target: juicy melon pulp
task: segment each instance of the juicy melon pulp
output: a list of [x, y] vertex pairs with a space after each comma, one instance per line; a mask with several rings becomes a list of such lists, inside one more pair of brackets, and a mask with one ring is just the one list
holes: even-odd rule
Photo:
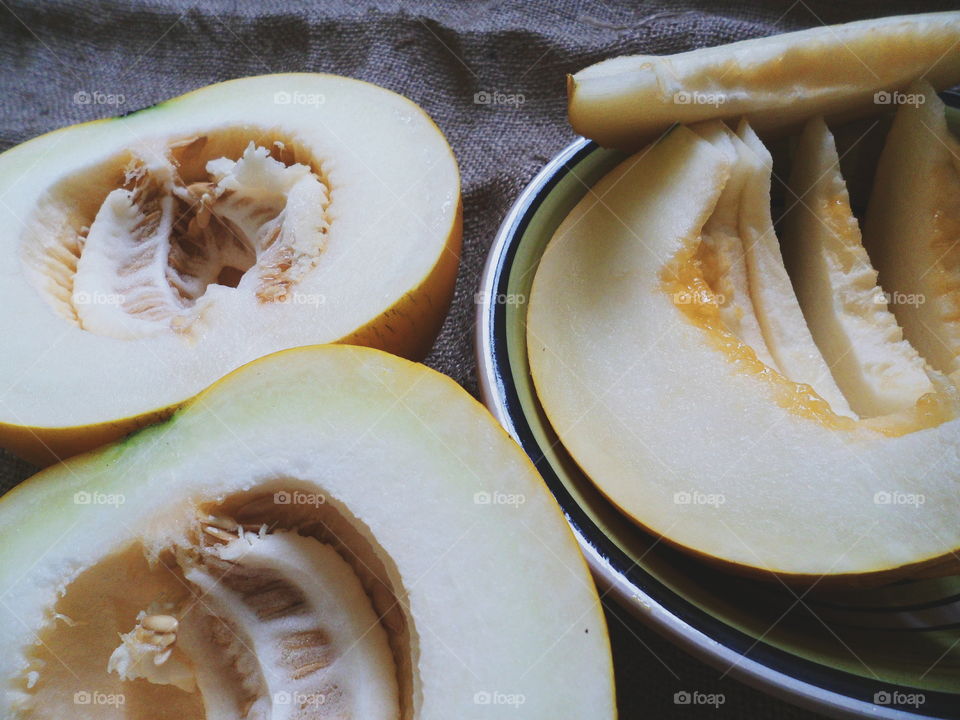
[[[601, 491], [636, 522], [671, 542], [740, 571], [771, 572], [799, 583], [820, 580], [874, 582], [937, 567], [960, 545], [957, 526], [960, 443], [957, 393], [942, 376], [930, 375], [934, 388], [901, 413], [856, 420], [821, 396], [822, 377], [808, 384], [783, 357], [823, 365], [832, 384], [832, 374], [813, 340], [783, 264], [769, 218], [769, 160], [748, 126], [742, 125], [737, 135], [750, 152], [734, 158], [716, 144], [716, 134], [680, 126], [652, 147], [628, 159], [601, 180], [560, 225], [540, 262], [530, 300], [527, 331], [531, 371], [540, 401], [564, 445]], [[751, 160], [753, 197], [741, 205], [739, 225], [746, 260], [753, 244], [754, 262], [747, 265], [747, 286], [773, 367], [727, 325], [715, 286], [716, 267], [705, 261], [702, 247], [714, 232], [714, 214], [728, 212], [723, 197], [737, 160]]]
[[877, 167], [864, 228], [864, 242], [878, 271], [881, 285], [898, 293], [892, 308], [908, 339], [937, 371], [952, 374], [960, 368], [960, 228], [960, 143], [947, 126], [944, 105], [928, 83], [920, 80], [911, 86], [905, 96], [917, 99], [898, 108]]
[[935, 391], [922, 358], [904, 338], [901, 328], [888, 308], [887, 298], [877, 283], [877, 275], [863, 246], [857, 221], [852, 212], [833, 137], [822, 118], [814, 118], [806, 124], [796, 149], [790, 180], [789, 212], [785, 220], [783, 238], [784, 254], [806, 319], [818, 347], [853, 410], [861, 417], [877, 417], [912, 408], [921, 396]]
[[461, 237], [458, 167], [442, 134], [418, 106], [396, 94], [366, 83], [328, 75], [296, 74], [247, 78], [212, 86], [128, 116], [67, 128], [20, 145], [0, 156], [0, 191], [7, 198], [0, 247], [8, 271], [0, 281], [0, 329], [8, 339], [0, 368], [14, 382], [0, 404], [0, 444], [33, 461], [45, 463], [115, 438], [162, 416], [228, 371], [256, 358], [287, 347], [338, 341], [369, 345], [410, 357], [424, 357], [438, 331], [452, 295]]
[[64, 718], [88, 711], [99, 718], [218, 720], [357, 718], [415, 720], [489, 717], [492, 710], [534, 719], [615, 717], [609, 646], [599, 600], [566, 522], [530, 462], [481, 407], [451, 380], [423, 367], [371, 349], [339, 345], [294, 349], [265, 358], [235, 372], [193, 400], [168, 422], [46, 470], [6, 495], [0, 505], [0, 580], [9, 591], [1, 607], [0, 714], [6, 718]]

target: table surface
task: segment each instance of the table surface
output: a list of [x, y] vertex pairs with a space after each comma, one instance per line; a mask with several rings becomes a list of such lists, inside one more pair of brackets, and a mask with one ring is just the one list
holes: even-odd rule
[[[290, 71], [323, 71], [367, 79], [406, 95], [427, 109], [447, 136], [459, 160], [463, 178], [464, 248], [454, 303], [428, 363], [477, 393], [472, 341], [475, 290], [488, 247], [510, 204], [538, 169], [575, 137], [565, 118], [565, 75], [603, 58], [628, 53], [668, 53], [801, 28], [891, 14], [958, 8], [957, 3], [806, 0], [769, 2], [632, 2], [562, 0], [558, 2], [350, 2], [304, 3], [158, 0], [147, 3], [7, 1], [0, 4], [0, 150], [68, 124], [132, 111], [217, 81], [250, 75]], [[684, 653], [613, 605], [606, 611], [613, 648], [621, 718], [807, 718], [816, 716], [747, 687]], [[30, 475], [34, 469], [0, 450], [0, 492]], [[720, 693], [725, 701], [717, 708], [676, 705], [672, 696], [679, 690]], [[502, 104], [475, 102], [478, 93], [513, 95], [516, 101]]]

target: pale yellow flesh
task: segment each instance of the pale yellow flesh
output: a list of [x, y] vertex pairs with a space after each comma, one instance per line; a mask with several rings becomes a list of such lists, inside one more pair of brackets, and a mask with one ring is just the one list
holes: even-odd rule
[[[167, 413], [223, 374], [255, 358], [284, 348], [319, 342], [349, 341], [420, 358], [427, 353], [448, 306], [457, 269], [460, 234], [459, 180], [456, 163], [441, 133], [421, 109], [405, 98], [370, 84], [324, 74], [292, 74], [247, 78], [212, 86], [130, 116], [70, 127], [20, 145], [0, 156], [0, 192], [8, 199], [1, 211], [0, 252], [9, 271], [0, 284], [0, 328], [7, 340], [0, 370], [11, 380], [0, 398], [0, 442], [35, 461], [46, 461], [112, 439]], [[237, 288], [213, 282], [187, 332], [169, 330], [131, 339], [114, 338], [93, 320], [112, 308], [83, 307], [91, 326], [85, 330], [57, 309], [55, 300], [71, 290], [46, 273], [51, 264], [77, 264], [58, 244], [60, 217], [42, 211], [52, 202], [92, 220], [98, 203], [123, 176], [106, 181], [96, 168], [116, 158], [118, 174], [126, 153], [207, 136], [211, 160], [222, 155], [226, 136], [236, 139], [233, 158], [249, 140], [266, 146], [273, 137], [316, 166], [330, 192], [324, 243], [314, 266], [291, 285], [283, 301], [272, 302], [244, 289], [255, 279], [249, 271]], [[89, 262], [80, 274], [108, 298], [117, 292]], [[311, 213], [299, 213], [288, 229], [307, 236], [320, 226]], [[310, 108], [282, 98], [316, 98]], [[97, 248], [108, 246], [101, 231]]]
[[777, 367], [769, 352], [753, 306], [745, 252], [740, 229], [740, 209], [742, 192], [751, 168], [739, 161], [734, 134], [720, 121], [708, 121], [689, 128], [709, 141], [718, 150], [725, 154], [730, 164], [730, 177], [726, 183], [714, 209], [703, 229], [701, 239], [712, 259], [713, 286], [721, 317], [726, 327], [743, 342], [752, 348], [760, 361], [771, 367]]
[[806, 30], [663, 56], [623, 56], [602, 61], [569, 77], [569, 119], [577, 132], [606, 146], [634, 150], [656, 137], [675, 122], [688, 123], [719, 117], [735, 119], [746, 114], [754, 126], [762, 132], [798, 124], [817, 113], [838, 119], [875, 112], [875, 92], [902, 90], [915, 78], [924, 77], [939, 90], [960, 82], [960, 53], [955, 52], [960, 35], [960, 12], [946, 12], [890, 17]]
[[918, 82], [908, 92], [923, 101], [902, 105], [898, 108], [878, 164], [864, 228], [864, 243], [879, 274], [879, 283], [888, 293], [897, 293], [901, 301], [893, 303], [892, 310], [903, 329], [904, 335], [935, 369], [948, 374], [960, 369], [960, 188], [960, 143], [947, 127], [944, 105], [928, 83]]
[[955, 481], [960, 474], [960, 421], [953, 419], [922, 431], [889, 438], [854, 422], [826, 422], [777, 395], [783, 384], [751, 362], [735, 361], [718, 346], [719, 336], [693, 321], [665, 290], [670, 259], [694, 246], [717, 203], [729, 173], [729, 162], [708, 143], [681, 125], [651, 149], [629, 158], [594, 186], [558, 229], [539, 265], [530, 300], [527, 335], [531, 369], [539, 399], [565, 447], [602, 492], [637, 523], [683, 547], [740, 566], [804, 578], [882, 573], [940, 558], [960, 546], [960, 498]]
[[770, 194], [773, 158], [748, 123], [741, 122], [736, 139], [739, 161], [749, 169], [740, 204], [740, 226], [754, 305], [767, 347], [779, 370], [792, 381], [808, 385], [829, 403], [835, 413], [853, 417], [852, 410], [841, 392], [808, 327], [789, 276], [784, 265], [770, 210]]
[[795, 151], [787, 200], [789, 208], [782, 231], [784, 256], [808, 326], [835, 379], [855, 413], [863, 417], [875, 417], [911, 408], [922, 395], [934, 391], [921, 357], [904, 337], [877, 282], [877, 275], [862, 244], [858, 222], [852, 212], [833, 137], [823, 119], [818, 117], [807, 122]]
[[[0, 608], [0, 677], [10, 683], [0, 695], [0, 715], [11, 718], [15, 704], [29, 700], [27, 657], [35, 652], [35, 634], [52, 622], [49, 612], [64, 587], [91, 568], [110, 569], [111, 554], [137, 540], [153, 551], [182, 541], [198, 510], [213, 504], [229, 513], [243, 499], [263, 498], [266, 510], [323, 536], [353, 568], [380, 614], [396, 615], [412, 641], [395, 659], [406, 662], [412, 681], [402, 690], [411, 720], [447, 720], [452, 717], [482, 717], [491, 706], [537, 720], [565, 717], [615, 718], [609, 645], [599, 599], [568, 525], [529, 460], [480, 405], [450, 379], [424, 367], [377, 351], [343, 345], [288, 350], [241, 368], [204, 393], [167, 423], [145, 430], [124, 443], [74, 458], [27, 481], [0, 501], [0, 583], [7, 590]], [[127, 692], [126, 711], [142, 710], [145, 717], [189, 718], [151, 700], [158, 685], [124, 682], [106, 671], [106, 661], [140, 607], [126, 607], [132, 596], [150, 592], [154, 575], [171, 582], [163, 567], [150, 574], [141, 551], [139, 565], [125, 564], [92, 584], [86, 602], [73, 609], [74, 618], [103, 626], [98, 642], [73, 648], [79, 681], [54, 663], [46, 672], [59, 672], [62, 693], [47, 712], [72, 717], [74, 691]], [[78, 492], [123, 498], [122, 504], [74, 501]], [[388, 582], [391, 592], [383, 602], [372, 580]], [[63, 625], [60, 637], [84, 630]], [[44, 687], [43, 667], [34, 688]], [[277, 492], [291, 493], [287, 502], [277, 499]]]

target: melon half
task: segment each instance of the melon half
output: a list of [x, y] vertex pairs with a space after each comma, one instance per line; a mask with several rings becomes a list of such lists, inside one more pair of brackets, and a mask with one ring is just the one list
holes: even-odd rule
[[0, 501], [0, 645], [0, 714], [3, 718], [130, 720], [435, 720], [519, 717], [535, 720], [615, 718], [610, 650], [600, 602], [572, 533], [532, 464], [487, 412], [453, 381], [427, 368], [369, 348], [335, 345], [284, 351], [239, 368], [166, 421], [114, 445], [70, 459], [25, 482]]
[[158, 419], [222, 375], [257, 357], [285, 348], [336, 341], [373, 346], [414, 358], [425, 356], [446, 314], [457, 270], [461, 230], [458, 168], [447, 142], [429, 117], [411, 101], [371, 84], [330, 75], [292, 74], [248, 78], [222, 83], [129, 115], [66, 128], [18, 146], [0, 156], [0, 258], [0, 334], [4, 339], [0, 370], [6, 385], [0, 393], [0, 444], [36, 463], [46, 463], [102, 443]]
[[[941, 572], [952, 565], [960, 542], [960, 406], [952, 383], [904, 343], [885, 306], [876, 304], [876, 276], [862, 247], [835, 166], [835, 149], [824, 125], [812, 125], [803, 139], [804, 160], [796, 166], [795, 189], [809, 206], [794, 214], [788, 256], [803, 255], [798, 299], [784, 265], [770, 219], [769, 155], [749, 126], [742, 122], [738, 132], [705, 126], [676, 126], [663, 140], [627, 159], [596, 184], [563, 222], [548, 245], [534, 279], [527, 320], [529, 362], [538, 397], [563, 444], [598, 488], [629, 517], [662, 539], [735, 570], [800, 583], [827, 581], [877, 583], [899, 576]], [[738, 223], [730, 220], [730, 182], [742, 196]], [[726, 252], [717, 262], [717, 227], [726, 227]], [[843, 343], [865, 350], [840, 364]], [[732, 287], [739, 309], [732, 322], [726, 294]], [[900, 253], [910, 252], [914, 237], [903, 236]]]

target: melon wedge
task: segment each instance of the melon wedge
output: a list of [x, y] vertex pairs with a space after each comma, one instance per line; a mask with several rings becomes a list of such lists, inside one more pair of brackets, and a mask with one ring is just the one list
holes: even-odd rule
[[928, 83], [918, 82], [908, 90], [908, 96], [917, 100], [898, 108], [878, 164], [864, 228], [864, 243], [878, 272], [881, 286], [893, 297], [892, 310], [903, 329], [904, 335], [935, 369], [948, 374], [958, 372], [960, 348], [960, 143], [947, 127], [944, 105]]
[[[666, 541], [736, 571], [782, 578], [789, 582], [877, 583], [935, 568], [940, 571], [960, 546], [960, 492], [960, 426], [955, 395], [943, 388], [920, 403], [926, 415], [891, 432], [880, 432], [868, 422], [840, 416], [807, 386], [757, 360], [757, 354], [725, 327], [698, 258], [700, 239], [730, 174], [729, 159], [696, 133], [680, 125], [650, 149], [629, 158], [601, 180], [573, 210], [548, 245], [537, 270], [529, 303], [527, 337], [530, 367], [539, 400], [563, 444], [594, 484], [632, 520]], [[705, 302], [687, 306], [673, 301], [678, 291], [695, 291]], [[765, 220], [768, 198], [751, 211]], [[797, 298], [784, 294], [795, 316]], [[783, 266], [770, 262], [777, 281]], [[765, 174], [753, 173], [753, 182], [762, 184]]]
[[888, 307], [886, 297], [877, 284], [877, 275], [862, 244], [859, 225], [852, 212], [834, 140], [825, 122], [820, 117], [809, 120], [799, 139], [790, 176], [787, 204], [792, 206], [785, 217], [782, 235], [785, 260], [810, 331], [852, 409], [861, 417], [883, 416], [913, 407], [922, 395], [935, 391], [920, 355], [903, 337], [902, 331]]
[[724, 154], [730, 166], [730, 175], [710, 216], [702, 229], [699, 256], [707, 284], [713, 289], [721, 320], [730, 331], [745, 344], [752, 348], [760, 361], [772, 367], [777, 367], [769, 352], [753, 306], [745, 252], [740, 233], [740, 207], [743, 190], [750, 168], [740, 161], [732, 132], [722, 121], [708, 121], [689, 128], [713, 144], [716, 149]]
[[77, 456], [26, 481], [0, 502], [0, 582], [3, 586], [0, 713], [5, 718], [149, 718], [153, 720], [217, 720], [363, 718], [367, 720], [439, 720], [511, 716], [543, 720], [615, 717], [610, 651], [600, 602], [572, 533], [531, 463], [482, 407], [448, 377], [381, 351], [340, 345], [289, 350], [244, 366], [199, 396], [170, 420], [96, 452]]
[[960, 12], [952, 11], [866, 20], [748, 40], [666, 56], [643, 55], [615, 57], [588, 67], [568, 77], [569, 119], [575, 131], [606, 146], [634, 150], [653, 139], [676, 122], [689, 123], [718, 117], [736, 119], [745, 114], [759, 131], [766, 132], [800, 124], [812, 115], [825, 115], [833, 119], [846, 119], [876, 111], [875, 95], [889, 103], [890, 91], [902, 90], [918, 77], [924, 77], [939, 90], [960, 82], [960, 53], [955, 52], [960, 38]]
[[848, 416], [853, 414], [846, 399], [838, 387], [828, 365], [816, 344], [805, 319], [784, 263], [771, 215], [770, 196], [773, 160], [769, 152], [748, 123], [742, 121], [738, 129], [736, 145], [740, 162], [747, 167], [747, 178], [741, 198], [740, 211], [740, 225], [754, 306], [769, 351], [780, 371], [794, 382], [808, 385], [827, 401], [836, 414]]
[[248, 78], [217, 84], [130, 115], [66, 128], [17, 146], [0, 156], [0, 252], [5, 270], [0, 280], [0, 333], [5, 337], [0, 372], [7, 380], [0, 396], [0, 444], [35, 463], [43, 464], [116, 438], [160, 418], [224, 374], [253, 359], [284, 348], [335, 341], [374, 346], [413, 358], [426, 355], [445, 315], [457, 270], [461, 228], [458, 165], [440, 131], [420, 108], [405, 98], [368, 83], [329, 75], [291, 74]]

